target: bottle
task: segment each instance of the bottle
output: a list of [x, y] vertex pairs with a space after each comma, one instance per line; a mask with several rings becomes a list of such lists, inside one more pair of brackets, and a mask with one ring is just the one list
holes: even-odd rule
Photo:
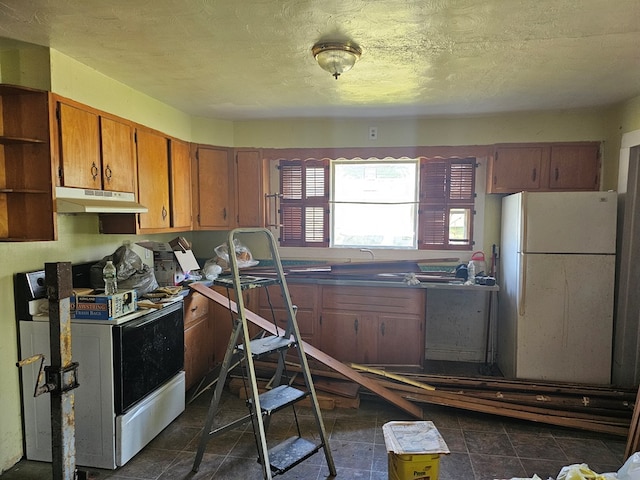
[[473, 253], [469, 262], [468, 267], [468, 279], [467, 283], [472, 285], [476, 283], [476, 277], [481, 276], [486, 276], [486, 265], [484, 256], [484, 252], [478, 251]]
[[117, 293], [117, 287], [116, 268], [111, 260], [108, 260], [103, 270], [103, 278], [105, 285], [105, 295], [113, 295]]
[[473, 260], [468, 263], [467, 270], [468, 275], [467, 276], [467, 281], [464, 283], [467, 285], [474, 285], [475, 283], [476, 266]]

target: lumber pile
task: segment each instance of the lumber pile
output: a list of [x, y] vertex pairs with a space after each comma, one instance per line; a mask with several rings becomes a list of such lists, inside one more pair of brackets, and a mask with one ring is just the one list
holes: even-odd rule
[[[636, 403], [636, 391], [629, 389], [618, 389], [600, 385], [591, 385], [556, 382], [539, 382], [491, 377], [469, 377], [405, 373], [349, 363], [348, 366], [386, 389], [417, 405], [430, 404], [566, 427], [620, 436], [627, 436]], [[321, 384], [345, 377], [332, 371], [314, 367], [311, 371], [317, 390], [321, 390]], [[275, 367], [268, 362], [258, 362], [259, 366], [266, 372]], [[298, 364], [287, 362], [287, 370], [300, 371]], [[361, 395], [374, 395], [365, 388], [360, 388]], [[358, 388], [354, 382], [352, 388]]]

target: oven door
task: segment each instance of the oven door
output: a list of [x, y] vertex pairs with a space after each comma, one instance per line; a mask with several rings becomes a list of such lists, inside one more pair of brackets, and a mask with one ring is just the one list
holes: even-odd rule
[[115, 386], [114, 384], [115, 404], [115, 414], [119, 415], [124, 413], [170, 379], [184, 367], [184, 339], [183, 302], [179, 301], [164, 307], [137, 319], [113, 327]]

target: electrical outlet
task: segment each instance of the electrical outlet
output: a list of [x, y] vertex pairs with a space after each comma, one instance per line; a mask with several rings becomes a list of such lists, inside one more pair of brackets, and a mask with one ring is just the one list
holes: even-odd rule
[[369, 140], [377, 140], [378, 134], [378, 132], [377, 127], [369, 127]]

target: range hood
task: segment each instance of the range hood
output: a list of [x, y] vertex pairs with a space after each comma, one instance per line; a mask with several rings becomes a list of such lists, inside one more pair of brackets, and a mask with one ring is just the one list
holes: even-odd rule
[[62, 187], [55, 187], [57, 211], [59, 213], [146, 213], [149, 209], [135, 201], [135, 194], [128, 192], [119, 192], [76, 188]]

